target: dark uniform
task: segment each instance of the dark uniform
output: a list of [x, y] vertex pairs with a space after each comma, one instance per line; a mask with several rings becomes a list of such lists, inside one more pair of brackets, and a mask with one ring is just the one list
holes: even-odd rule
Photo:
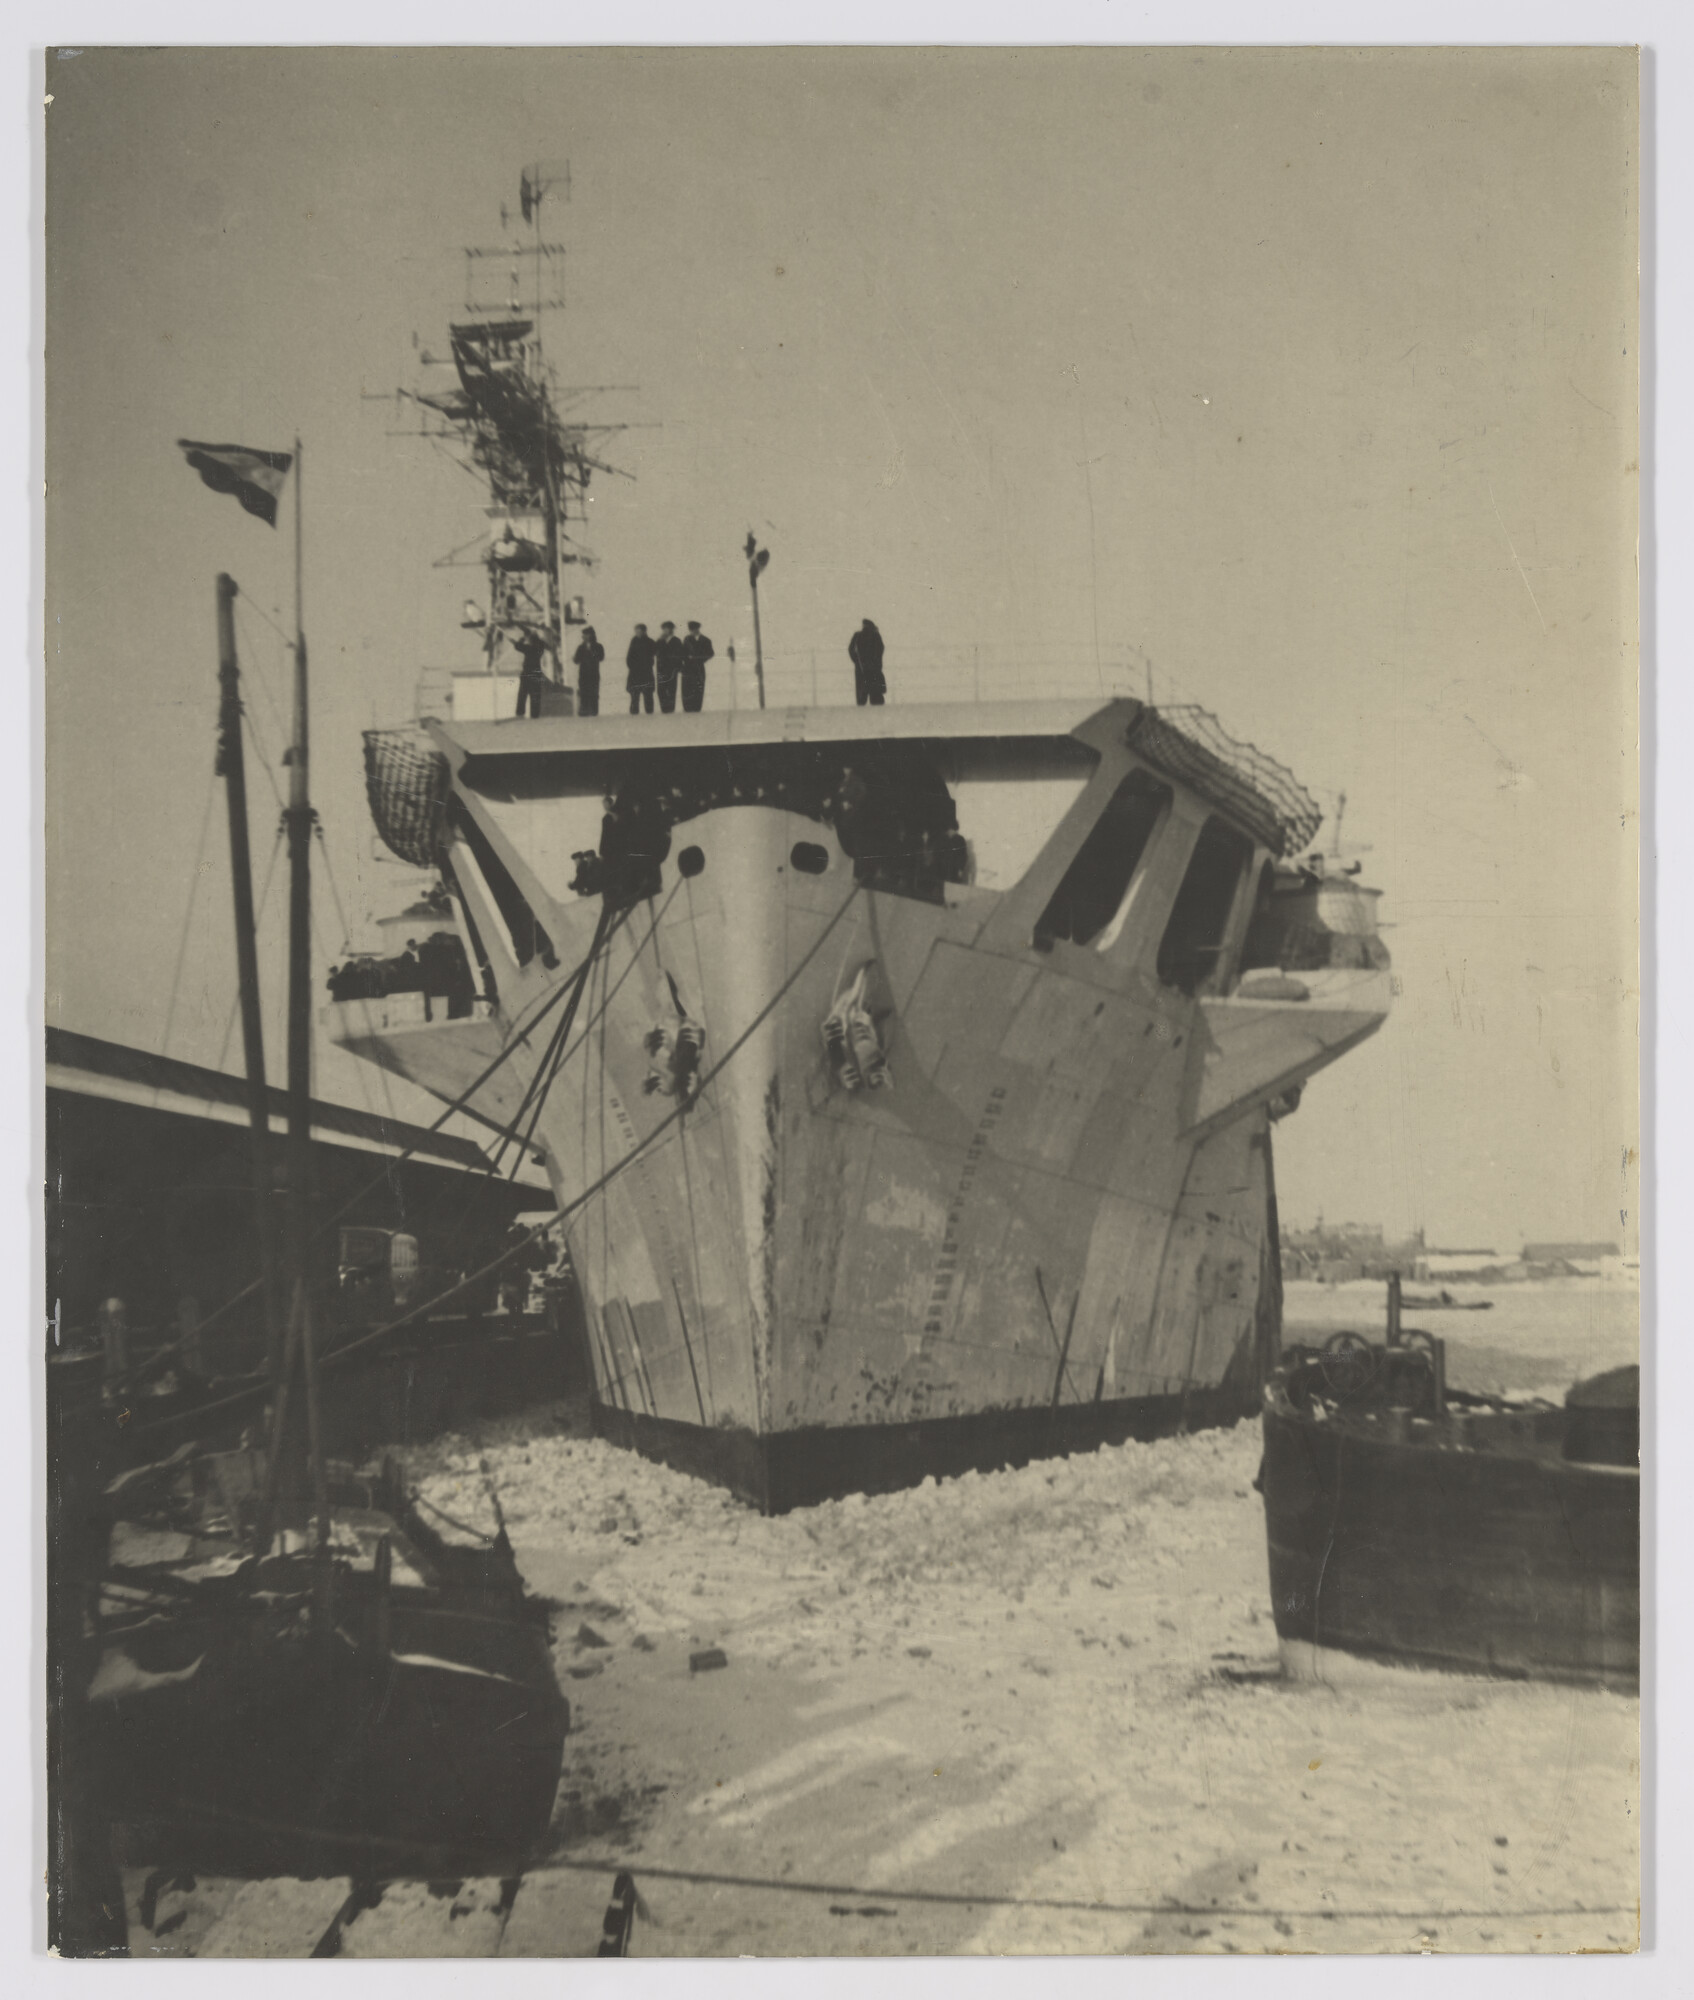
[[653, 713], [656, 646], [643, 625], [637, 625], [626, 655], [626, 686], [630, 696], [630, 715], [638, 714], [643, 704], [648, 715]]
[[878, 628], [868, 617], [850, 641], [848, 651], [854, 666], [856, 705], [884, 705], [886, 686], [883, 670], [884, 644]]
[[526, 627], [515, 642], [521, 664], [516, 713], [521, 719], [527, 713], [539, 720], [541, 713], [541, 693], [548, 683], [542, 663], [549, 649], [549, 641], [546, 633]]
[[600, 671], [604, 656], [604, 647], [598, 642], [594, 627], [585, 627], [583, 640], [574, 652], [573, 661], [577, 669], [578, 714], [585, 717], [598, 715], [600, 695]]
[[690, 621], [686, 638], [682, 642], [681, 695], [684, 712], [700, 712], [703, 707], [707, 664], [714, 655], [713, 642], [702, 632], [698, 621]]
[[683, 642], [676, 637], [673, 621], [664, 621], [656, 650], [657, 689], [660, 710], [666, 713], [675, 712], [678, 681], [684, 658]]
[[385, 984], [386, 994], [396, 994], [423, 991], [422, 971], [417, 941], [412, 939], [407, 941], [406, 950], [388, 962]]

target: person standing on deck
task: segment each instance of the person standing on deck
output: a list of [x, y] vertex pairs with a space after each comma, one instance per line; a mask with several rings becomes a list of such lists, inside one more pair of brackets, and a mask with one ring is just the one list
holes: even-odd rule
[[542, 713], [541, 696], [549, 681], [542, 665], [551, 644], [550, 636], [536, 627], [527, 626], [522, 628], [515, 644], [521, 664], [516, 714], [521, 719], [527, 713], [538, 720]]
[[886, 685], [883, 669], [884, 645], [878, 627], [867, 617], [849, 643], [849, 655], [854, 667], [856, 704], [861, 705], [884, 705]]
[[644, 624], [637, 624], [626, 655], [626, 686], [630, 696], [630, 715], [637, 715], [644, 702], [646, 714], [653, 714], [656, 647]]
[[713, 642], [701, 631], [700, 621], [688, 621], [687, 635], [682, 644], [681, 693], [682, 706], [685, 712], [699, 712], [703, 708], [707, 664], [714, 655]]
[[414, 938], [407, 941], [405, 950], [391, 962], [387, 991], [392, 994], [419, 992], [423, 990], [422, 969], [418, 941]]
[[584, 637], [572, 656], [578, 675], [577, 687], [579, 716], [590, 717], [599, 715], [600, 671], [605, 654], [593, 626], [584, 627]]
[[676, 705], [678, 680], [682, 668], [684, 655], [683, 643], [677, 638], [673, 621], [663, 621], [656, 651], [657, 692], [660, 710], [666, 714], [674, 712]]

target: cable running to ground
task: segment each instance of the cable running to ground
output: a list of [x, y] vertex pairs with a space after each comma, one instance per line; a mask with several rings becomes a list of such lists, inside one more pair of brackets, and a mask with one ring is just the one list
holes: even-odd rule
[[[680, 1102], [629, 1152], [579, 1194], [502, 1251], [485, 1266], [461, 1280], [459, 1284], [356, 1340], [344, 1344], [323, 1357], [319, 1366], [326, 1372], [344, 1364], [352, 1355], [386, 1339], [478, 1285], [583, 1207], [638, 1159], [691, 1108]], [[856, 883], [832, 918], [783, 983], [715, 1065], [701, 1079], [697, 1095], [703, 1095], [782, 1000], [850, 909], [859, 891]], [[199, 1407], [193, 1414], [198, 1420], [218, 1410], [244, 1404], [268, 1392], [269, 1384], [261, 1383]], [[167, 1427], [175, 1420], [163, 1419], [137, 1429], [144, 1431]], [[555, 1000], [568, 989], [555, 988]]]
[[[424, 1138], [432, 1136], [457, 1112], [461, 1110], [491, 1076], [526, 1042], [549, 1012], [565, 999], [579, 970], [580, 965], [553, 987], [524, 1025], [516, 1030], [502, 1048], [457, 1098], [448, 1104], [417, 1141], [407, 1145], [387, 1165], [360, 1188], [314, 1231], [313, 1241], [321, 1240], [361, 1201], [387, 1181], [391, 1172], [418, 1151]], [[132, 1381], [179, 1350], [184, 1343], [180, 1336], [158, 1347], [144, 1362], [137, 1364], [115, 1381], [115, 1385]], [[203, 1333], [258, 1290], [260, 1281], [255, 1278], [201, 1321], [195, 1332]], [[261, 1391], [261, 1384], [254, 1387], [206, 1408], [223, 1407], [225, 1402], [239, 1402]], [[624, 973], [602, 1002], [603, 1012], [630, 968]], [[672, 897], [668, 897], [652, 921], [655, 925], [662, 919]], [[450, 1296], [454, 1296], [475, 1280], [468, 1280]], [[630, 964], [639, 959], [642, 942]], [[592, 1020], [584, 1032], [584, 1039], [593, 1026]]]

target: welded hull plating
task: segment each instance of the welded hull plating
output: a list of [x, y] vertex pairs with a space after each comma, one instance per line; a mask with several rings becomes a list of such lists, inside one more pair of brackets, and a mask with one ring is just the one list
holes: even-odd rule
[[[583, 1293], [603, 1433], [726, 1482], [767, 1508], [1254, 1412], [1277, 1347], [1280, 1303], [1269, 1121], [1297, 1085], [1381, 1023], [1389, 981], [1379, 966], [1316, 970], [1293, 1000], [1186, 991], [1156, 973], [1152, 951], [1208, 806], [1182, 797], [1101, 945], [1039, 936], [1036, 918], [1114, 786], [1128, 770], [1117, 703], [1076, 734], [1103, 752], [1100, 772], [1021, 881], [1005, 892], [956, 884], [928, 897], [869, 886], [831, 827], [803, 813], [743, 802], [696, 814], [673, 829], [666, 857], [593, 959], [569, 1042], [536, 1118]], [[348, 1007], [331, 1026], [338, 1039], [448, 1094], [478, 1032], [487, 1050], [591, 953], [602, 902], [566, 893], [563, 857], [571, 836], [549, 828], [548, 767], [496, 754], [591, 740], [594, 724], [541, 724], [519, 731], [437, 730], [454, 764], [453, 793], [544, 924], [555, 961], [500, 968], [500, 1021], [464, 1025], [453, 1065], [441, 1059], [449, 1029], [363, 1021]], [[856, 994], [888, 1085], [851, 1089], [824, 1025]], [[491, 1115], [509, 1115], [542, 1058], [528, 1045], [503, 1071]], [[499, 919], [476, 908], [483, 876], [461, 843], [449, 864], [484, 941]], [[698, 1031], [700, 1089], [677, 1079], [673, 1051], [688, 1023]], [[1236, 922], [1236, 953], [1252, 902], [1250, 873]]]

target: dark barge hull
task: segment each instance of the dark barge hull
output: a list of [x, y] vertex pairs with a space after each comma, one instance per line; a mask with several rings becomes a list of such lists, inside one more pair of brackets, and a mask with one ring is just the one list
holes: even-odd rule
[[181, 1650], [204, 1649], [202, 1671], [177, 1694], [98, 1703], [94, 1739], [105, 1811], [123, 1830], [130, 1858], [230, 1875], [353, 1876], [359, 1880], [518, 1874], [534, 1859], [551, 1816], [569, 1713], [553, 1682], [545, 1635], [475, 1614], [444, 1615], [395, 1603], [393, 1658], [370, 1662], [340, 1648], [340, 1657], [317, 1667], [306, 1657], [281, 1657], [265, 1665], [262, 1636], [231, 1632], [228, 1618], [181, 1622], [171, 1636]]
[[86, 1684], [71, 1702], [82, 1769], [74, 1776], [95, 1822], [121, 1828], [129, 1859], [220, 1874], [440, 1878], [520, 1874], [540, 1849], [550, 1824], [570, 1716], [555, 1675], [548, 1607], [527, 1593], [503, 1530], [487, 1548], [450, 1545], [402, 1498], [397, 1467], [374, 1477], [339, 1475], [330, 1486], [337, 1519], [426, 1581], [335, 1561], [329, 1625], [318, 1623], [313, 1559], [301, 1554], [246, 1561], [233, 1574], [177, 1569], [175, 1562], [109, 1563], [101, 1571]]
[[1179, 1394], [1036, 1408], [1002, 1409], [902, 1424], [811, 1427], [761, 1436], [747, 1429], [707, 1429], [595, 1402], [592, 1411], [595, 1433], [611, 1442], [724, 1487], [769, 1515], [858, 1493], [873, 1494], [905, 1490], [931, 1476], [943, 1479], [1022, 1466], [1036, 1460], [1235, 1422], [1252, 1415], [1258, 1406], [1258, 1391], [1228, 1382]]
[[1262, 1475], [1275, 1624], [1290, 1671], [1322, 1674], [1324, 1652], [1447, 1669], [1635, 1688], [1639, 1678], [1639, 1469], [1560, 1460], [1556, 1446], [1541, 1453], [1444, 1448], [1440, 1441], [1368, 1436], [1344, 1424], [1316, 1421], [1290, 1405], [1273, 1387], [1266, 1397]]

